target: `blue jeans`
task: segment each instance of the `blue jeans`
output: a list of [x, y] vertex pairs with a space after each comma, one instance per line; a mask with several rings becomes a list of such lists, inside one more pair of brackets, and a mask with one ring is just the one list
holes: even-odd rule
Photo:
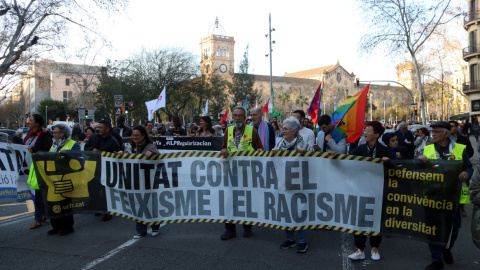
[[[306, 231], [304, 230], [300, 230], [298, 231], [299, 243], [306, 243]], [[286, 230], [285, 231], [287, 238], [288, 241], [295, 241], [295, 237], [294, 232], [296, 231], [292, 231]]]
[[35, 221], [42, 223], [42, 216], [43, 218], [46, 214], [42, 196], [40, 190], [35, 190], [34, 207], [35, 205]]
[[[446, 248], [442, 246], [432, 244], [428, 244], [430, 250], [431, 256], [433, 262], [439, 262], [443, 263], [443, 251], [447, 249]], [[458, 210], [454, 219], [452, 233], [450, 241], [450, 245], [449, 249], [453, 248], [453, 246], [458, 235], [459, 229], [461, 226], [461, 218], [460, 211]]]
[[[148, 225], [144, 225], [143, 223], [136, 222], [136, 230], [138, 234], [147, 235], [147, 231]], [[152, 230], [159, 230], [160, 225], [153, 225], [151, 226]]]

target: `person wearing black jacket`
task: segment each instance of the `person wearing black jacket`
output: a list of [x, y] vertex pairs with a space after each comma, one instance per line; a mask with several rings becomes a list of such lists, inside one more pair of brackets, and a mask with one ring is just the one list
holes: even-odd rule
[[466, 150], [469, 157], [470, 159], [474, 154], [474, 150], [470, 141], [468, 137], [462, 135], [458, 132], [458, 128], [459, 124], [457, 121], [449, 121], [451, 127], [450, 132], [450, 139], [451, 139], [457, 143], [461, 144], [466, 145]]
[[[27, 148], [30, 153], [34, 154], [38, 152], [48, 152], [53, 144], [53, 139], [51, 134], [43, 130], [45, 122], [44, 118], [38, 114], [32, 114], [29, 119], [29, 123], [28, 123], [30, 130], [25, 138], [24, 143], [29, 148]], [[41, 193], [39, 189], [35, 189], [35, 198], [34, 202], [35, 208], [35, 218], [34, 222], [30, 225], [29, 229], [35, 229], [41, 226], [46, 219], [45, 214], [46, 216], [43, 200]]]
[[[380, 136], [384, 133], [384, 128], [380, 122], [376, 121], [366, 122], [364, 132], [364, 136], [366, 143], [358, 146], [352, 150], [351, 154], [359, 156], [375, 158], [382, 158], [382, 160], [387, 161], [390, 154], [390, 151], [378, 141]], [[358, 235], [354, 234], [354, 243], [356, 247], [356, 251], [348, 256], [349, 259], [354, 260], [365, 260], [365, 255], [364, 250], [366, 245], [367, 235]], [[371, 256], [372, 260], [380, 260], [380, 256], [378, 250], [378, 248], [382, 240], [382, 236], [376, 236], [370, 235], [370, 244], [372, 247], [371, 252]]]
[[398, 139], [398, 145], [407, 148], [411, 155], [412, 156], [413, 156], [415, 148], [414, 141], [415, 139], [413, 133], [409, 130], [408, 129], [408, 124], [404, 121], [402, 121], [399, 125], [398, 129], [395, 133]]
[[[98, 151], [113, 152], [115, 153], [121, 151], [121, 148], [118, 142], [111, 134], [112, 129], [111, 122], [105, 119], [100, 121], [97, 127], [98, 133], [91, 135], [88, 141], [85, 145], [84, 150], [87, 151]], [[112, 216], [108, 214], [104, 214], [102, 221], [106, 221], [111, 220]]]
[[389, 156], [388, 157], [393, 160], [406, 159], [413, 159], [413, 157], [406, 147], [399, 146], [398, 139], [395, 133], [391, 132], [383, 134], [382, 139], [383, 142], [390, 152]]

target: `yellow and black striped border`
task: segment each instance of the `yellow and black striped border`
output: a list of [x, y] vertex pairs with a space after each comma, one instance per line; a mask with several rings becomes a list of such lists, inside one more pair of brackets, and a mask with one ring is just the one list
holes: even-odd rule
[[175, 224], [186, 223], [233, 223], [231, 224], [249, 225], [282, 230], [293, 230], [295, 231], [313, 229], [323, 229], [344, 232], [351, 234], [360, 235], [371, 235], [375, 236], [379, 234], [379, 232], [365, 231], [359, 231], [351, 229], [344, 228], [339, 226], [323, 225], [310, 225], [295, 227], [282, 226], [259, 222], [245, 221], [237, 220], [215, 219], [180, 219], [168, 220], [153, 222], [146, 222], [130, 217], [126, 215], [112, 212], [109, 212], [110, 215], [129, 219], [145, 225]]
[[[229, 154], [227, 158], [244, 156], [255, 157], [317, 157], [340, 160], [346, 160], [365, 161], [375, 163], [382, 163], [381, 158], [374, 158], [342, 154], [334, 154], [315, 152], [308, 151], [304, 153], [300, 153], [296, 151], [279, 151], [275, 153], [268, 151], [259, 152], [255, 151], [240, 151]], [[148, 158], [142, 154], [125, 154], [121, 155], [116, 153], [102, 152], [102, 156], [112, 158], [133, 159], [152, 160], [176, 158], [190, 157], [207, 158], [221, 158], [223, 157], [220, 152], [196, 151], [180, 151], [178, 152], [174, 152], [157, 155], [153, 155]]]

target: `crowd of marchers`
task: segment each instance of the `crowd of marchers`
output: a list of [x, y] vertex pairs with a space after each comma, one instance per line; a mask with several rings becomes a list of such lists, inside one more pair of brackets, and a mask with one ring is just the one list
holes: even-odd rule
[[[470, 187], [470, 199], [461, 198], [461, 203], [472, 202], [474, 206], [472, 222], [472, 236], [474, 242], [480, 249], [480, 174], [478, 165], [475, 171], [470, 159], [475, 153], [469, 137], [472, 134], [478, 143], [479, 126], [464, 124], [463, 130], [457, 121], [441, 121], [417, 128], [412, 132], [406, 122], [401, 122], [395, 130], [388, 133], [380, 122], [372, 121], [365, 123], [362, 136], [354, 143], [347, 144], [346, 138], [336, 131], [329, 115], [321, 115], [316, 123], [312, 123], [301, 109], [294, 111], [291, 117], [281, 121], [274, 117], [267, 122], [261, 109], [255, 108], [248, 111], [240, 105], [233, 109], [232, 120], [229, 124], [226, 120], [214, 126], [209, 116], [201, 116], [199, 123], [189, 123], [184, 125], [179, 117], [172, 117], [171, 122], [157, 123], [148, 120], [145, 125], [127, 126], [123, 116], [118, 117], [114, 128], [110, 119], [102, 119], [95, 125], [82, 130], [80, 124], [75, 124], [72, 129], [66, 124], [58, 124], [50, 130], [44, 129], [45, 121], [41, 114], [30, 115], [28, 135], [18, 131], [12, 142], [28, 146], [28, 151], [34, 154], [41, 151], [48, 152], [57, 152], [80, 149], [81, 143], [85, 151], [99, 151], [143, 154], [148, 157], [159, 153], [159, 149], [152, 142], [152, 136], [223, 136], [221, 154], [225, 157], [236, 151], [295, 151], [299, 152], [312, 151], [326, 152], [332, 154], [348, 154], [376, 158], [381, 158], [383, 162], [402, 159], [416, 159], [424, 163], [431, 159], [455, 160], [463, 162], [463, 170], [457, 177], [464, 187]], [[444, 263], [450, 264], [454, 262], [451, 250], [458, 235], [462, 217], [467, 215], [462, 203], [455, 215], [449, 248], [428, 243], [432, 261], [425, 269], [442, 269]], [[31, 169], [28, 181], [29, 185], [35, 192], [35, 218], [29, 229], [39, 229], [47, 219], [45, 209], [34, 171]], [[294, 232], [286, 230], [286, 240], [280, 244], [280, 249], [296, 247], [297, 253], [304, 253], [308, 250], [307, 233], [304, 229], [297, 231], [298, 241]], [[67, 235], [74, 232], [74, 219], [72, 215], [50, 220], [51, 227], [47, 235]], [[366, 260], [366, 249], [367, 235], [353, 235], [354, 252], [347, 257], [352, 260]], [[375, 261], [380, 259], [380, 245], [383, 239], [381, 235], [370, 236], [370, 258]], [[220, 237], [223, 241], [237, 237], [235, 224], [225, 223], [225, 231]], [[136, 223], [135, 240], [147, 236], [147, 225]], [[243, 225], [242, 237], [253, 237], [252, 225]], [[159, 225], [153, 225], [151, 233], [152, 237], [159, 235]], [[105, 221], [111, 220], [113, 216], [103, 213], [97, 213]], [[122, 143], [122, 138], [131, 137], [131, 142], [127, 144]]]

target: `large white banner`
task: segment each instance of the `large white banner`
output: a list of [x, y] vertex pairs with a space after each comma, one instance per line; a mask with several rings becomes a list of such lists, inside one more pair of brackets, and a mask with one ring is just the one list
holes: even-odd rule
[[0, 143], [0, 198], [4, 197], [17, 198], [19, 202], [28, 199], [32, 199], [32, 193], [27, 183], [30, 166], [32, 161], [31, 156], [27, 149], [27, 146], [23, 145], [14, 144]]
[[105, 186], [108, 210], [147, 222], [171, 220], [196, 219], [240, 220], [292, 227], [323, 224], [361, 231], [380, 231], [384, 178], [382, 164], [365, 161], [331, 159], [319, 157], [265, 157], [235, 156], [227, 159], [216, 157], [172, 157], [158, 160], [102, 158], [101, 182]]

